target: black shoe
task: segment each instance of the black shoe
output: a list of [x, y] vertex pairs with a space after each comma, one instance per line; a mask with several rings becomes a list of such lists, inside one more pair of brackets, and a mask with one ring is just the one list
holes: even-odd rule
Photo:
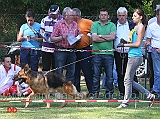
[[124, 95], [120, 95], [119, 97], [121, 101], [122, 100], [124, 99]]
[[90, 95], [90, 99], [94, 99], [99, 97], [99, 93], [91, 93]]
[[150, 93], [155, 94], [157, 94], [157, 92], [156, 92], [152, 89], [150, 92]]
[[105, 96], [106, 99], [112, 99], [113, 98], [113, 94], [111, 93], [106, 93]]

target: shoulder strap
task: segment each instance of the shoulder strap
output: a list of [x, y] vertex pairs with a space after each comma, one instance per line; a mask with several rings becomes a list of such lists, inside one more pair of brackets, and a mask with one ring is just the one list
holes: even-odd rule
[[14, 64], [14, 71], [16, 71], [16, 64]]
[[38, 34], [38, 31], [31, 26], [27, 24], [29, 28], [33, 31], [35, 35]]
[[43, 38], [43, 36], [35, 29], [31, 26], [27, 24], [29, 28], [33, 31], [35, 35], [37, 34], [39, 38]]

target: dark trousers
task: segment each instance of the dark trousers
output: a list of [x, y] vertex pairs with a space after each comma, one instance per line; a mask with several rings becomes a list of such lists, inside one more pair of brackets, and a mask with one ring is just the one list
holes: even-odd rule
[[[74, 83], [75, 86], [76, 86], [77, 90], [79, 92], [81, 91], [81, 87], [80, 87], [81, 70], [83, 73], [84, 74], [85, 80], [86, 81], [86, 85], [89, 92], [89, 93], [92, 93], [92, 84], [93, 84], [93, 71], [92, 71], [92, 63], [91, 63], [91, 60], [92, 58], [90, 56], [91, 56], [91, 52], [76, 52], [76, 59], [78, 61], [78, 60], [82, 60], [82, 61], [80, 61], [76, 63], [76, 67], [75, 67], [75, 82]], [[83, 50], [91, 50], [91, 48], [90, 47], [83, 48]], [[84, 58], [87, 58], [87, 59], [83, 60]], [[90, 57], [90, 58], [87, 58], [87, 57]]]
[[[121, 95], [124, 95], [125, 91], [124, 82], [124, 78], [126, 70], [128, 59], [128, 53], [124, 53], [114, 52], [115, 61], [117, 74], [118, 74], [118, 87]], [[137, 90], [133, 89], [132, 92], [133, 94], [137, 94], [138, 96], [139, 92]], [[134, 81], [137, 82], [138, 82], [137, 78], [138, 77], [134, 76]], [[124, 61], [122, 64], [122, 60], [124, 57]], [[123, 68], [122, 66], [123, 63]]]
[[54, 53], [46, 52], [42, 51], [42, 65], [43, 69], [41, 70], [46, 71], [48, 71], [55, 68], [55, 62]]
[[29, 49], [31, 50], [27, 49], [24, 48], [20, 50], [20, 65], [22, 66], [24, 64], [29, 64], [29, 65], [31, 68], [31, 70], [38, 71], [38, 64], [39, 60], [40, 52], [39, 50]]
[[149, 72], [150, 76], [149, 80], [150, 82], [150, 89], [154, 88], [153, 87], [154, 81], [154, 77], [153, 64], [151, 54], [151, 52], [148, 52], [148, 60], [149, 66], [149, 70], [150, 74]]

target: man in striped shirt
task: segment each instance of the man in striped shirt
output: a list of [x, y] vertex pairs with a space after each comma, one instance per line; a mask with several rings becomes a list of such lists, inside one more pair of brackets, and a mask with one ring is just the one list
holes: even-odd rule
[[51, 7], [50, 7], [48, 12], [48, 16], [47, 16], [41, 20], [41, 26], [40, 31], [43, 37], [44, 37], [42, 45], [42, 65], [43, 69], [41, 70], [46, 71], [47, 71], [55, 68], [55, 64], [54, 53], [55, 44], [52, 42], [50, 42], [50, 35], [52, 32], [54, 28], [54, 24], [58, 21], [62, 19], [62, 15], [60, 14], [59, 7], [58, 5], [51, 5]]

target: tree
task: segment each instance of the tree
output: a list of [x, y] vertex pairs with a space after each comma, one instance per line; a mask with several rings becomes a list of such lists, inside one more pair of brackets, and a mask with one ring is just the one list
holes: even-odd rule
[[37, 18], [36, 16], [36, 20], [39, 22], [47, 13], [49, 8], [52, 4], [56, 4], [60, 6], [61, 13], [63, 9], [63, 8], [68, 6], [72, 8], [76, 7], [80, 9], [82, 12], [82, 16], [97, 16], [99, 9], [105, 7], [110, 11], [110, 17], [115, 16], [116, 14], [116, 10], [121, 6], [123, 6], [127, 8], [129, 12], [129, 17], [131, 17], [134, 9], [140, 7], [144, 9], [146, 14], [150, 17], [153, 16], [154, 12], [153, 7], [155, 10], [155, 5], [160, 1], [158, 0], [141, 0], [143, 1], [135, 0], [0, 0], [0, 9], [1, 7], [0, 14], [0, 42], [9, 41], [15, 41], [19, 28], [22, 24], [22, 23], [26, 22], [25, 19], [24, 15], [27, 9], [30, 8], [34, 9], [37, 14], [42, 14], [41, 17]]

